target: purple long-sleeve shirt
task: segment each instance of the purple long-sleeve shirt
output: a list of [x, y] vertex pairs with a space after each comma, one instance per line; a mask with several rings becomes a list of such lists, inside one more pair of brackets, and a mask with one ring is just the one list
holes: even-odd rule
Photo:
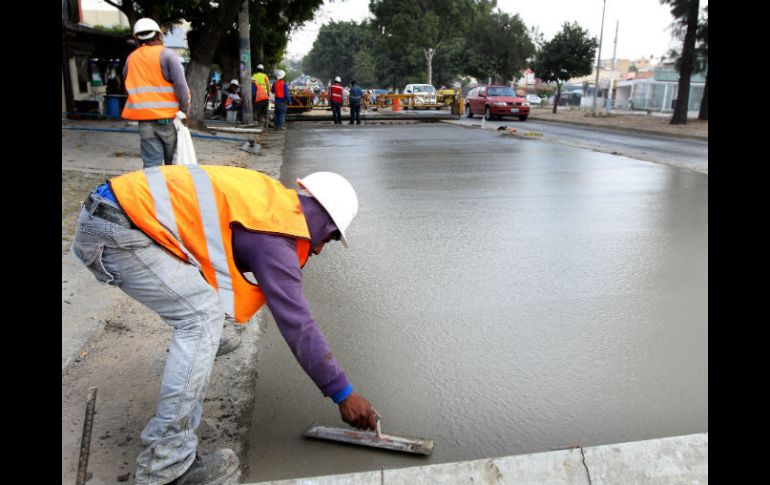
[[[324, 396], [332, 396], [349, 386], [348, 378], [332, 354], [326, 339], [312, 315], [303, 291], [301, 270], [296, 251], [296, 242], [294, 238], [249, 231], [236, 225], [233, 229], [233, 250], [237, 265], [244, 272], [251, 272], [259, 283], [271, 312], [281, 333], [301, 366], [322, 392]], [[299, 197], [311, 237], [311, 248], [325, 240], [337, 228], [326, 211], [314, 198], [301, 195]]]

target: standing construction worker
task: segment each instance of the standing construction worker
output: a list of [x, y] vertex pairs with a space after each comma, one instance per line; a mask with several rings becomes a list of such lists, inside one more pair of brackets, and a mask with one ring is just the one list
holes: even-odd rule
[[[172, 165], [137, 171], [112, 178], [88, 195], [79, 216], [71, 252], [101, 281], [117, 287], [158, 314], [173, 329], [155, 413], [141, 434], [144, 450], [137, 456], [136, 484], [219, 484], [235, 474], [240, 462], [232, 450], [224, 448], [208, 453], [199, 453], [196, 432], [202, 418], [204, 398], [226, 314], [239, 323], [246, 323], [266, 302], [281, 333], [302, 368], [322, 392], [339, 406], [342, 421], [360, 429], [375, 429], [378, 414], [369, 402], [356, 392], [330, 350], [326, 339], [313, 317], [304, 294], [301, 271], [310, 256], [320, 254], [326, 243], [339, 239], [347, 247], [346, 231], [358, 210], [358, 199], [352, 186], [342, 175], [319, 171], [297, 180], [298, 190], [286, 189], [280, 182], [256, 171], [236, 167], [205, 165]], [[250, 272], [259, 284], [253, 284], [243, 275]]]
[[263, 63], [256, 66], [257, 71], [252, 77], [253, 83], [254, 105], [254, 110], [257, 116], [257, 124], [267, 127], [268, 122], [269, 95], [271, 84], [268, 76], [264, 71]]
[[356, 81], [352, 79], [351, 83], [351, 87], [349, 95], [350, 115], [350, 123], [348, 124], [353, 124], [355, 119], [356, 124], [361, 124], [360, 117], [361, 102], [363, 96], [363, 92], [360, 87], [356, 86]]
[[288, 84], [284, 81], [285, 72], [279, 69], [275, 71], [276, 79], [271, 88], [271, 90], [274, 94], [275, 112], [275, 129], [286, 129], [285, 124], [285, 118], [288, 105], [291, 103], [291, 99]]
[[135, 23], [133, 33], [140, 46], [129, 55], [123, 71], [128, 96], [121, 118], [138, 121], [140, 137], [140, 149], [144, 168], [172, 163], [177, 143], [177, 134], [173, 121], [178, 110], [190, 115], [190, 93], [179, 56], [169, 49], [163, 46], [163, 35], [157, 23], [150, 18], [142, 18]]
[[343, 99], [343, 88], [341, 85], [341, 79], [338, 75], [332, 84], [329, 88], [329, 98], [332, 110], [334, 124], [341, 124], [341, 110]]

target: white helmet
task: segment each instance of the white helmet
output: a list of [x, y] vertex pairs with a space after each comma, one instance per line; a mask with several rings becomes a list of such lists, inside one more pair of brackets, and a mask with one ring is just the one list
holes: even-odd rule
[[284, 78], [286, 73], [283, 70], [277, 69], [274, 73], [278, 81]]
[[264, 68], [263, 64], [259, 64], [255, 67], [258, 69], [264, 69]]
[[357, 213], [358, 209], [358, 201], [355, 191], [350, 183], [343, 176], [330, 172], [315, 172], [302, 179], [296, 179], [297, 184], [308, 192], [320, 203], [330, 216], [341, 233], [341, 240], [344, 246], [348, 247], [345, 231]]
[[158, 24], [153, 20], [149, 18], [141, 18], [135, 23], [134, 27], [133, 32], [136, 37], [141, 40], [146, 40], [151, 38], [155, 36], [155, 32], [158, 32], [162, 34], [162, 32]]
[[237, 79], [232, 79], [230, 82], [230, 84], [235, 84], [233, 85], [239, 86], [239, 83]]
[[341, 84], [341, 80], [340, 76], [336, 76], [335, 78], [335, 82], [340, 82]]

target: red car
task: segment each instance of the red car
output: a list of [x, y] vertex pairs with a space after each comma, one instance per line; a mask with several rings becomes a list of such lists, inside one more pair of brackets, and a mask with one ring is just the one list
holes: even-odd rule
[[529, 114], [530, 108], [528, 103], [525, 98], [518, 96], [511, 87], [500, 85], [480, 85], [469, 92], [466, 98], [465, 111], [468, 118], [473, 118], [475, 114], [482, 114], [487, 121], [504, 116], [517, 116], [521, 121], [525, 121]]

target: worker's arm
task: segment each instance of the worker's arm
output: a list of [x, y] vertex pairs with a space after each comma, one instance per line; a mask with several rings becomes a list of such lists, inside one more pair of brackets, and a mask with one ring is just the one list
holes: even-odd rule
[[162, 73], [165, 80], [173, 84], [175, 96], [179, 103], [179, 110], [189, 115], [190, 107], [190, 91], [185, 76], [181, 60], [178, 55], [168, 48], [164, 48], [161, 52], [160, 61]]
[[287, 83], [284, 83], [285, 96], [287, 105], [291, 104], [291, 99], [289, 87]]
[[296, 251], [296, 240], [288, 237], [250, 232], [236, 225], [233, 231], [233, 250], [240, 266], [249, 269], [259, 283], [271, 312], [281, 333], [301, 366], [325, 396], [331, 397], [339, 406], [343, 421], [362, 429], [374, 429], [376, 422], [376, 411], [367, 400], [352, 390], [352, 386], [331, 352], [325, 337], [311, 314], [302, 285], [302, 275]]

